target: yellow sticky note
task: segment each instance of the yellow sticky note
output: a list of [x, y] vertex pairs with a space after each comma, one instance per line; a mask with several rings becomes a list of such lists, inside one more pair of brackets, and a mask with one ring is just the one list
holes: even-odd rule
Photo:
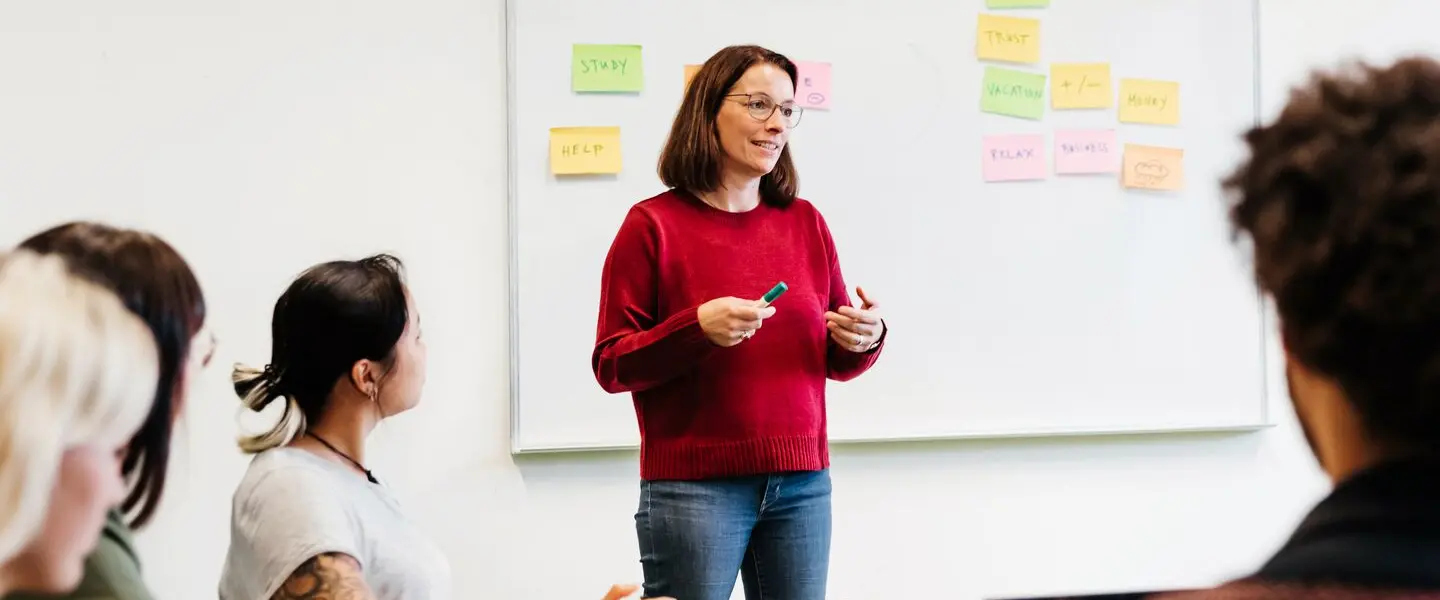
[[619, 127], [556, 127], [550, 129], [550, 157], [551, 173], [558, 175], [595, 174], [612, 174], [621, 172], [622, 162]]
[[983, 59], [1020, 63], [1035, 63], [1040, 61], [1041, 37], [1039, 19], [982, 14], [978, 18], [976, 36], [976, 53], [978, 58]]
[[1056, 63], [1051, 66], [1051, 95], [1052, 107], [1056, 109], [1076, 109], [1107, 108], [1111, 106], [1113, 96], [1109, 63]]
[[1118, 98], [1119, 108], [1118, 118], [1120, 122], [1165, 125], [1174, 125], [1180, 122], [1179, 82], [1143, 79], [1121, 79]]
[[702, 65], [684, 65], [684, 85], [688, 90], [688, 87], [691, 82], [700, 69]]
[[1124, 148], [1122, 182], [1124, 186], [1129, 188], [1170, 191], [1183, 189], [1184, 181], [1183, 150], [1178, 148], [1159, 147], [1134, 144], [1126, 144]]

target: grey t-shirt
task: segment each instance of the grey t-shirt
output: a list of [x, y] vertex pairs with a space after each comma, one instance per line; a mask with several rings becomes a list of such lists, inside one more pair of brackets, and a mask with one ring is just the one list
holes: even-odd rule
[[347, 468], [301, 449], [282, 447], [256, 455], [233, 496], [231, 536], [219, 587], [220, 600], [268, 600], [296, 568], [318, 553], [345, 553], [359, 561], [367, 582], [378, 600], [450, 600], [450, 573], [448, 563], [440, 550], [404, 516], [397, 501], [384, 487], [372, 483]]

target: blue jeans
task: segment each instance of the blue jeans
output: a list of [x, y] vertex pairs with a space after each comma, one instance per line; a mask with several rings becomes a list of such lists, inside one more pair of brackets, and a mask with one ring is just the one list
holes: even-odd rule
[[831, 537], [831, 478], [828, 470], [788, 473], [697, 481], [642, 481], [639, 507], [635, 517], [644, 577], [644, 598], [671, 597], [677, 600], [729, 600], [739, 572], [747, 600], [821, 600], [825, 599]]

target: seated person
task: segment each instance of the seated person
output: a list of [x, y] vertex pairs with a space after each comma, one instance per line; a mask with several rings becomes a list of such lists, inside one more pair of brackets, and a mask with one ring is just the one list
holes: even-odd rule
[[95, 548], [108, 511], [125, 498], [126, 486], [121, 471], [121, 451], [143, 423], [150, 408], [159, 368], [157, 349], [149, 329], [111, 291], [75, 275], [59, 257], [42, 257], [27, 250], [0, 255], [0, 498], [0, 596], [13, 592], [68, 594], [81, 582], [87, 555]]
[[1225, 183], [1236, 199], [1229, 213], [1235, 229], [1253, 243], [1254, 271], [1263, 292], [1275, 302], [1286, 357], [1285, 372], [1292, 401], [1304, 434], [1334, 489], [1302, 522], [1287, 543], [1254, 574], [1216, 589], [1174, 596], [1194, 598], [1398, 598], [1440, 593], [1440, 63], [1413, 57], [1384, 67], [1364, 66], [1319, 76], [1295, 91], [1276, 120], [1245, 135], [1251, 156]]

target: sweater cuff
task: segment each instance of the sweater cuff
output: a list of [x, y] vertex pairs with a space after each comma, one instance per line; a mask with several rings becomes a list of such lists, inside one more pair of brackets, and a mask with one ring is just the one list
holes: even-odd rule
[[883, 318], [881, 319], [882, 331], [881, 336], [869, 347], [861, 354], [872, 354], [878, 352], [882, 347], [889, 333], [888, 323]]

